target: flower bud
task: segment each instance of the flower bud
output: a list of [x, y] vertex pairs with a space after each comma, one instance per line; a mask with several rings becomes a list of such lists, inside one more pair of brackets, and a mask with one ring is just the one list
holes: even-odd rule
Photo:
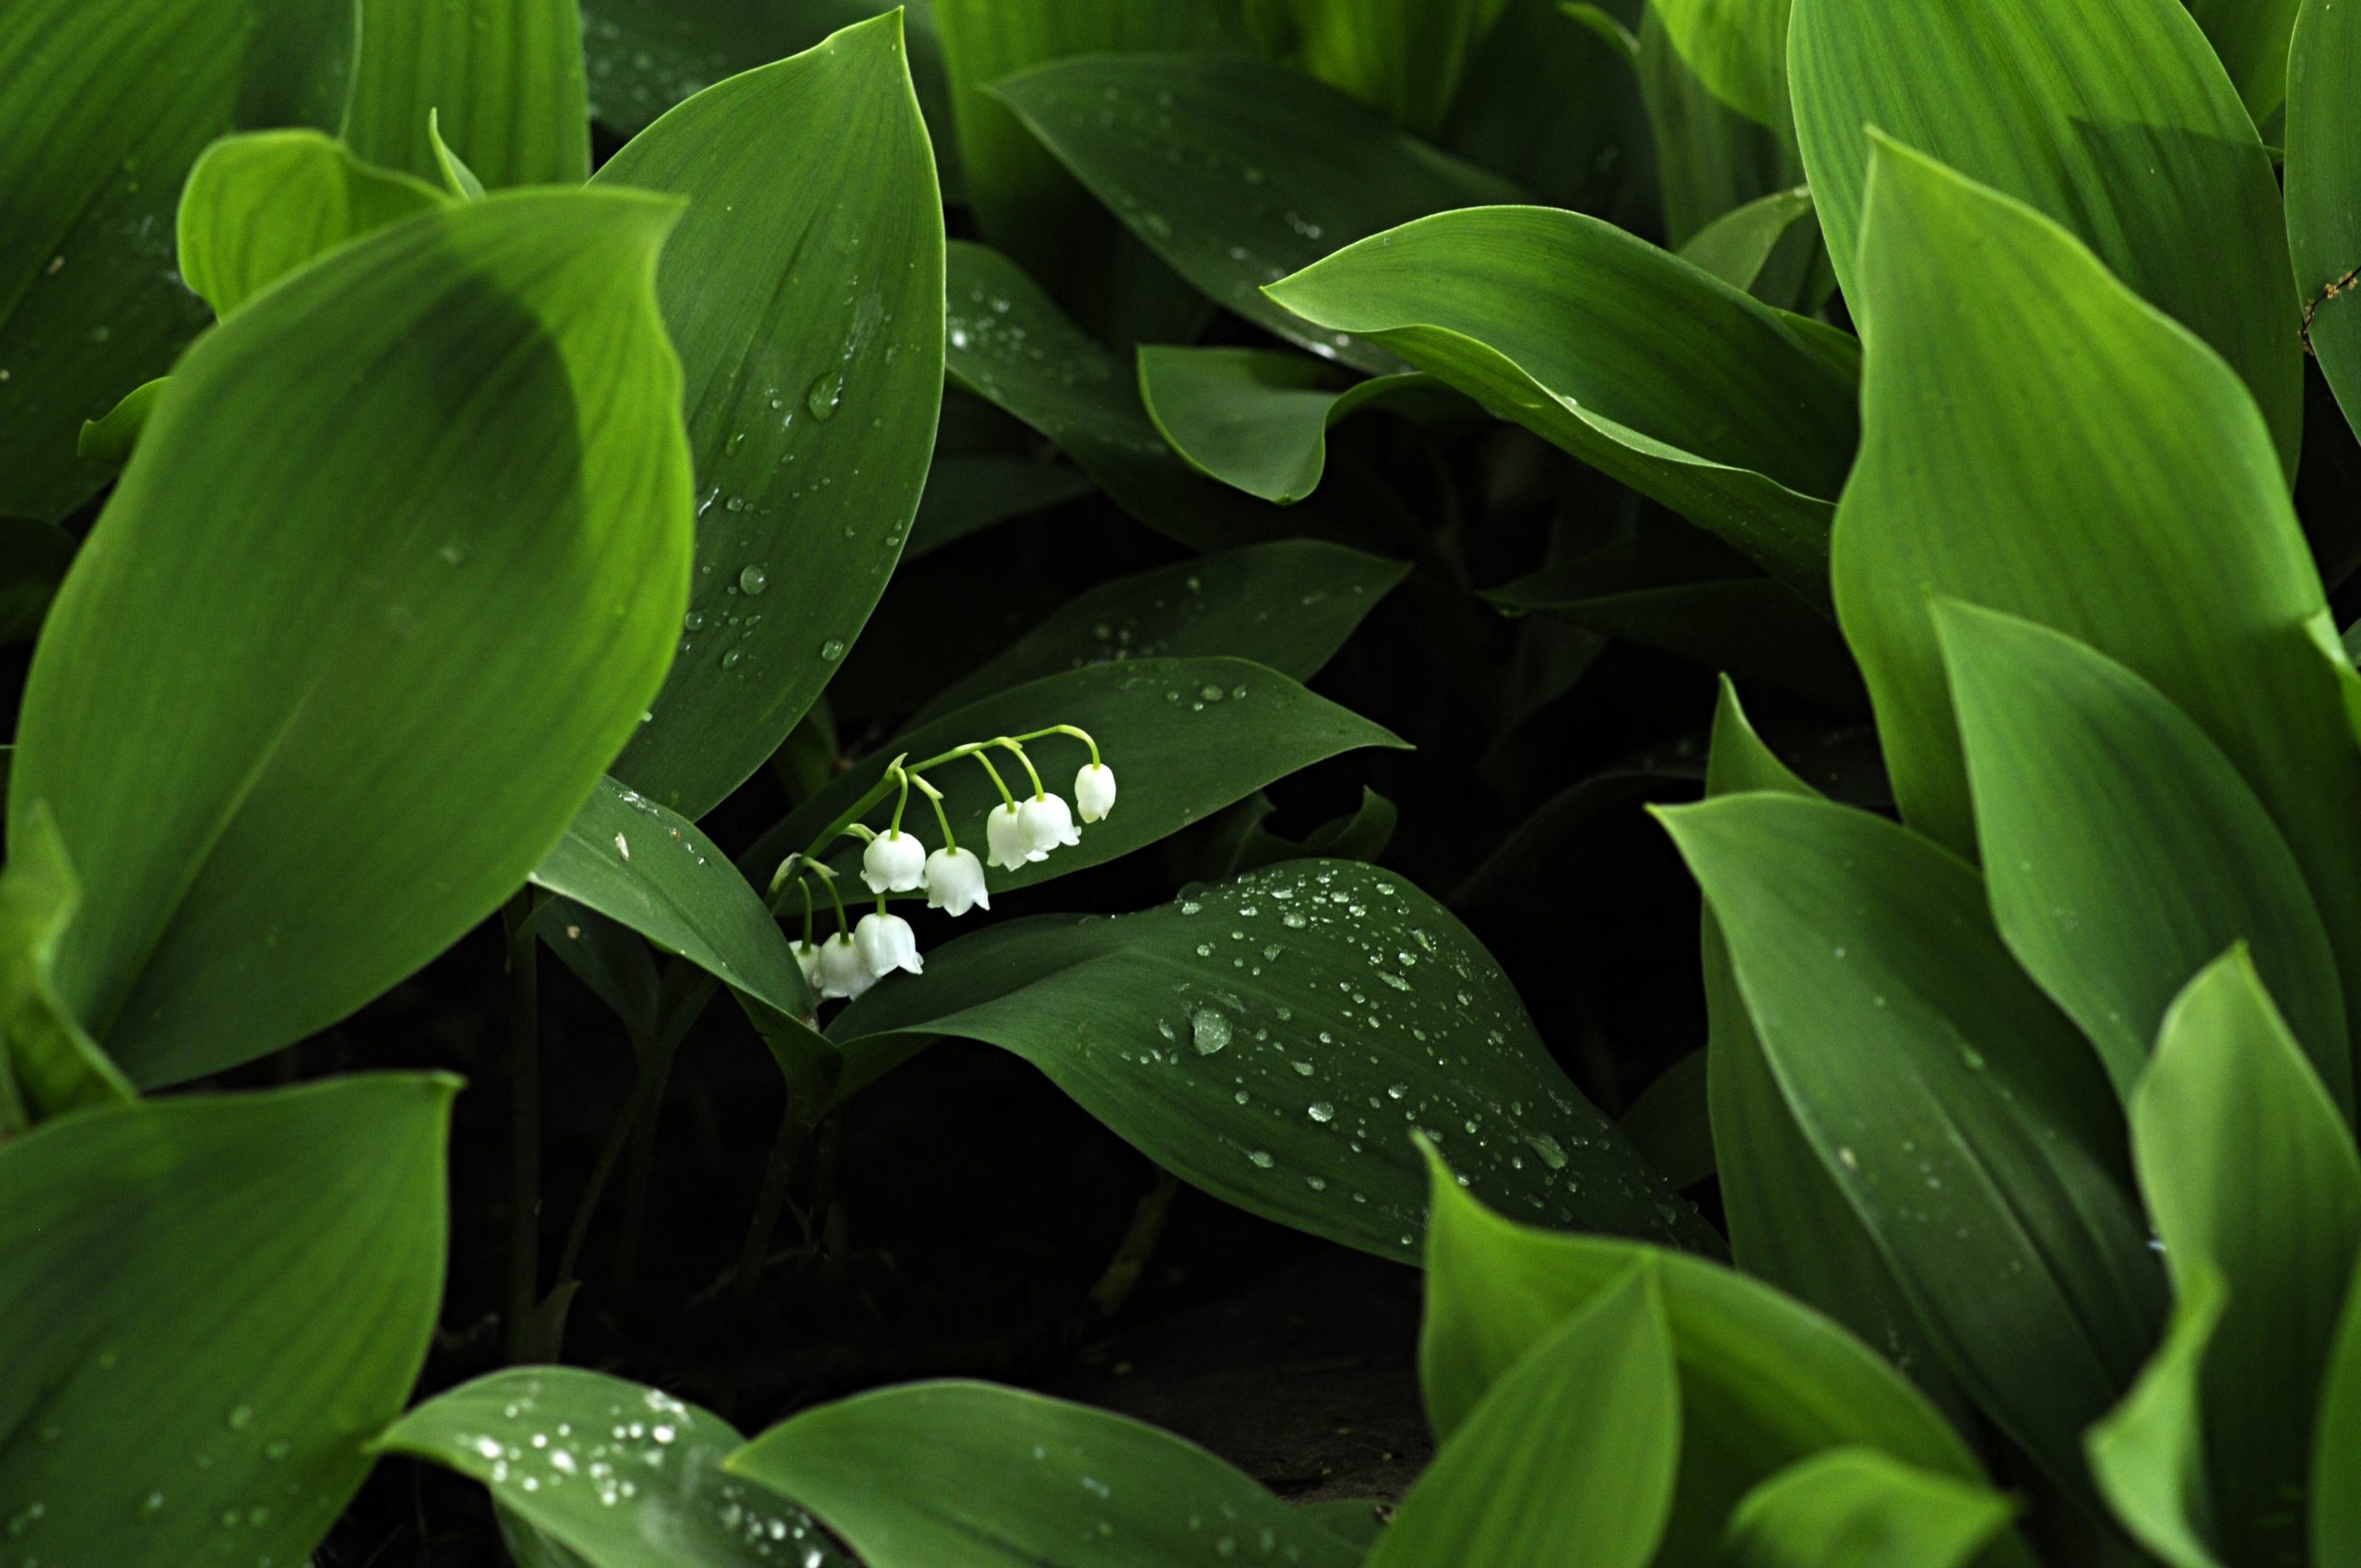
[[923, 885], [923, 869], [927, 851], [916, 836], [895, 829], [874, 837], [864, 850], [862, 878], [873, 894], [913, 891]]
[[1086, 825], [1100, 821], [1110, 813], [1117, 797], [1117, 785], [1113, 770], [1099, 762], [1084, 766], [1077, 774], [1074, 782], [1075, 802], [1081, 821]]

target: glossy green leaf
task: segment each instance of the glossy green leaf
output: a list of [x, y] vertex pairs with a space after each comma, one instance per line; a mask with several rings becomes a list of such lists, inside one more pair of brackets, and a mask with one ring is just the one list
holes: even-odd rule
[[1329, 328], [1364, 336], [1717, 534], [1808, 598], [1824, 600], [1831, 508], [1852, 458], [1857, 431], [1854, 385], [1777, 313], [1711, 276], [1611, 226], [1579, 214], [1536, 208], [1493, 208], [1442, 214], [1364, 241], [1270, 288], [1280, 303]]
[[266, 1094], [184, 1098], [75, 1112], [0, 1148], [0, 1246], [10, 1259], [0, 1289], [0, 1479], [11, 1558], [160, 1568], [213, 1561], [304, 1562], [365, 1475], [367, 1437], [400, 1408], [424, 1360], [441, 1296], [445, 1226], [444, 1146], [454, 1079], [376, 1075]]
[[2287, 231], [2302, 306], [2302, 333], [2355, 430], [2361, 431], [2361, 127], [2352, 112], [2352, 84], [2361, 73], [2361, 10], [2331, 0], [2308, 0], [2301, 8], [2288, 61], [2285, 138], [2285, 201]]
[[1655, 141], [1667, 225], [1672, 244], [1681, 245], [1715, 220], [1764, 196], [1803, 184], [1804, 174], [1789, 107], [1787, 41], [1791, 0], [1647, 0], [1639, 30], [1637, 68]]
[[77, 548], [71, 537], [51, 524], [0, 517], [0, 644], [28, 640], [38, 632], [58, 585], [71, 563]]
[[1133, 367], [1076, 326], [1009, 258], [980, 245], [957, 241], [949, 244], [946, 370], [954, 385], [990, 401], [1063, 448], [1119, 505], [1149, 527], [1195, 549], [1218, 549], [1302, 531], [1299, 521], [1195, 472], [1166, 443], [1142, 406]]
[[533, 882], [621, 922], [773, 1009], [798, 1016], [812, 1012], [813, 1002], [794, 956], [765, 903], [728, 858], [695, 825], [610, 778], [603, 778], [552, 851], [533, 873]]
[[589, 173], [589, 145], [580, 13], [576, 0], [359, 0], [362, 41], [341, 135], [358, 154], [370, 161], [439, 184], [445, 173], [427, 129], [430, 113], [436, 118], [436, 135], [487, 187], [580, 184]]
[[1289, 1507], [1247, 1476], [1191, 1443], [1123, 1417], [991, 1384], [944, 1382], [889, 1388], [806, 1411], [764, 1432], [728, 1461], [730, 1472], [802, 1501], [872, 1568], [1205, 1568], [1227, 1560], [1265, 1558], [1313, 1568], [1354, 1568], [1361, 1550]]
[[1245, 0], [1246, 23], [1260, 47], [1272, 57], [1380, 110], [1396, 123], [1422, 132], [1441, 125], [1453, 103], [1467, 65], [1506, 7], [1506, 0]]
[[1196, 0], [1110, 5], [1101, 0], [934, 0], [967, 198], [983, 238], [1063, 299], [1122, 289], [1144, 256], [1117, 244], [1121, 232], [992, 89], [1027, 67], [1074, 55], [1244, 46], [1238, 24], [1238, 0]]
[[1719, 1561], [1721, 1568], [1961, 1568], [2005, 1527], [2015, 1511], [2012, 1503], [1989, 1488], [1905, 1466], [1871, 1450], [1836, 1450], [1798, 1462], [1753, 1489], [1734, 1512]]
[[1320, 671], [1407, 570], [1404, 564], [1317, 540], [1287, 540], [1211, 555], [1113, 580], [1073, 600], [1000, 655], [955, 682], [922, 709], [921, 721], [1033, 680], [1091, 665], [1154, 658], [1229, 657], [1249, 659], [1297, 681], [1308, 681]]
[[2199, 23], [2258, 125], [2268, 125], [2288, 97], [2291, 72], [2290, 38], [2306, 0], [2183, 0]]
[[1465, 401], [1433, 378], [1416, 373], [1382, 375], [1338, 386], [1335, 371], [1299, 354], [1249, 348], [1143, 347], [1138, 352], [1140, 395], [1146, 413], [1165, 440], [1198, 472], [1278, 505], [1298, 503], [1316, 491], [1325, 469], [1327, 432], [1340, 421], [1367, 405], [1444, 417], [1473, 411]]
[[[993, 695], [896, 737], [891, 748], [918, 763], [966, 743], [1069, 723], [1092, 734], [1119, 781], [1121, 801], [1111, 816], [1083, 829], [1080, 844], [1014, 872], [991, 873], [991, 891], [1023, 887], [1121, 857], [1204, 818], [1280, 778], [1348, 750], [1404, 744], [1387, 731], [1257, 664], [1225, 658], [1152, 658], [1070, 671]], [[747, 862], [767, 868], [810, 842], [881, 778], [893, 756], [872, 755], [801, 805], [763, 840]], [[959, 842], [984, 853], [985, 814], [1002, 801], [982, 766], [963, 759], [931, 771]], [[1072, 799], [1072, 779], [1089, 754], [1078, 742], [1054, 735], [1028, 748], [1046, 787]], [[906, 826], [931, 843], [938, 835], [930, 813], [914, 798]], [[858, 844], [821, 847], [848, 877], [859, 864]], [[1003, 751], [994, 763], [1014, 786], [1024, 776]]]
[[679, 658], [666, 688], [613, 772], [627, 784], [690, 818], [702, 816], [762, 765], [823, 689], [885, 587], [915, 512], [933, 444], [942, 383], [942, 213], [925, 131], [910, 88], [897, 17], [888, 16], [841, 32], [808, 53], [709, 88], [639, 136], [599, 170], [598, 182], [688, 196], [691, 208], [667, 248], [658, 291], [687, 376], [686, 416], [698, 481], [697, 567]]
[[1719, 1265], [1607, 1238], [1540, 1229], [1515, 1223], [1474, 1200], [1438, 1160], [1427, 1253], [1428, 1307], [1421, 1342], [1421, 1373], [1429, 1414], [1447, 1443], [1467, 1423], [1489, 1390], [1567, 1317], [1588, 1307], [1643, 1259], [1652, 1259], [1660, 1278], [1681, 1382], [1683, 1444], [1680, 1480], [1664, 1559], [1675, 1562], [1705, 1560], [1728, 1512], [1751, 1487], [1789, 1463], [1832, 1448], [1864, 1447], [1965, 1482], [1982, 1479], [1972, 1453], [1918, 1391], [1874, 1352], [1828, 1319], [1772, 1289]]
[[2248, 942], [2272, 993], [2285, 998], [2296, 1035], [2340, 1101], [2351, 1101], [2343, 994], [2330, 945], [2295, 854], [2232, 764], [2199, 728], [2140, 676], [2070, 637], [2014, 617], [1941, 600], [1934, 611], [1966, 756], [1980, 849], [1996, 925], [2020, 963], [2091, 1039], [2121, 1095], [2140, 1077], [2166, 1008], [2192, 975], [2235, 942]]
[[[2285, 241], [2271, 160], [2236, 89], [2181, 0], [2081, 0], [2070, 6], [2023, 5], [2018, 0], [1795, 0], [1789, 37], [1796, 126], [1833, 264], [1856, 318], [1872, 335], [1893, 290], [1872, 278], [1892, 241], [1870, 238], [1871, 126], [2060, 222], [2133, 291], [2214, 347], [2251, 390], [2268, 425], [2282, 470], [2292, 477], [2301, 434], [2301, 368]], [[2023, 243], [1993, 233], [1977, 248], [1943, 251], [1944, 282], [1914, 314], [1960, 315], [1967, 298], [1957, 269], [1973, 265], [1978, 279]], [[1976, 312], [1997, 336], [2038, 332], [2046, 318], [2076, 312], [2078, 289], [2022, 327], [2014, 304]], [[2049, 392], [2023, 357], [1993, 386]], [[2047, 395], [2015, 400], [2027, 420], [2050, 402]], [[2272, 483], [2268, 470], [2250, 470], [2244, 483]], [[2190, 453], [2214, 457], [2204, 443], [2189, 443]]]
[[1089, 477], [1061, 464], [1012, 456], [947, 453], [938, 445], [902, 556], [905, 563], [1000, 523], [1032, 515], [1096, 492]]
[[[2361, 820], [2352, 809], [2361, 774], [2334, 668], [2309, 628], [2325, 623], [2323, 592], [2252, 402], [2221, 359], [2131, 294], [2070, 235], [2026, 208], [1890, 144], [1880, 150], [1857, 303], [1870, 321], [1864, 449], [1840, 511], [1833, 561], [1839, 616], [1869, 683], [1897, 798], [1911, 825], [1963, 854], [1975, 842], [1959, 735], [1929, 610], [1930, 595], [1952, 596], [2054, 627], [2128, 667], [2196, 722], [2236, 766], [2298, 855], [2344, 972], [2361, 955]], [[1975, 257], [1973, 299], [1959, 287], [1961, 257]]]
[[2349, 1485], [2351, 1477], [2361, 1472], [2361, 1269], [2356, 1269], [2329, 1364], [2325, 1370], [2314, 1439], [2312, 1479], [2312, 1568], [2353, 1568], [2361, 1562], [2361, 1491]]
[[1623, 223], [1647, 223], [1656, 206], [1651, 134], [1636, 94], [1621, 89], [1636, 46], [1624, 21], [1638, 15], [1633, 0], [1610, 0], [1611, 26], [1601, 30], [1572, 18], [1561, 0], [1509, 0], [1467, 72], [1438, 145], [1510, 178], [1548, 204], [1599, 213]]
[[1368, 1561], [1370, 1568], [1423, 1568], [1445, 1562], [1481, 1562], [1489, 1568], [1645, 1568], [1665, 1534], [1682, 1446], [1681, 1394], [1665, 1296], [1655, 1265], [1643, 1257], [1495, 1379], [1406, 1498]]
[[2165, 1018], [2153, 1061], [2130, 1104], [2132, 1140], [2141, 1184], [2169, 1271], [2185, 1297], [2199, 1268], [2215, 1268], [2229, 1289], [2226, 1308], [2203, 1356], [2201, 1401], [2211, 1488], [2226, 1555], [2244, 1562], [2300, 1559], [2307, 1532], [2304, 1502], [2310, 1474], [2310, 1432], [2288, 1410], [2322, 1385], [2361, 1246], [2361, 1160], [2348, 1128], [2273, 1003], [2260, 960], [2236, 951], [2193, 980]]
[[800, 1568], [849, 1568], [850, 1560], [801, 1510], [757, 1483], [724, 1473], [723, 1463], [744, 1444], [741, 1434], [718, 1416], [649, 1387], [573, 1367], [541, 1367], [498, 1372], [438, 1396], [405, 1414], [376, 1443], [381, 1451], [410, 1455], [446, 1467], [484, 1484], [506, 1517], [589, 1568], [752, 1568], [789, 1562]]
[[333, 123], [343, 102], [354, 27], [352, 7], [302, 0], [160, 0], [94, 7], [84, 0], [16, 0], [0, 36], [0, 514], [53, 522], [75, 509], [111, 476], [108, 465], [77, 457], [77, 433], [138, 384], [162, 374], [209, 315], [172, 277], [172, 219], [184, 176], [207, 144], [231, 130]]
[[[1738, 1266], [1835, 1319], [1892, 1360], [1957, 1421], [1969, 1408], [1864, 1222], [1814, 1149], [1771, 1065], [1735, 975], [1718, 921], [1709, 904], [1701, 916], [1703, 964], [1709, 1022], [1708, 1102], [1726, 1227]], [[1756, 734], [1726, 680], [1717, 701], [1706, 780], [1708, 798], [1766, 790], [1816, 799], [1819, 792], [1790, 770]]]
[[13, 1135], [31, 1121], [73, 1110], [109, 1104], [136, 1098], [130, 1085], [57, 999], [53, 971], [59, 944], [80, 902], [79, 887], [46, 807], [39, 806], [17, 835], [8, 863], [0, 870], [0, 1020], [6, 1020], [5, 1058], [0, 1058], [0, 1133]]
[[1425, 1220], [1428, 1182], [1411, 1136], [1421, 1131], [1454, 1157], [1476, 1193], [1538, 1219], [1718, 1251], [1718, 1239], [1555, 1066], [1508, 979], [1456, 919], [1395, 874], [1347, 861], [1297, 861], [1185, 892], [1173, 903], [1109, 921], [1055, 917], [996, 926], [931, 954], [923, 979], [885, 984], [847, 1010], [830, 1028], [858, 1081], [943, 1034], [985, 1041], [1025, 1057], [1111, 1129], [1185, 1181], [1250, 1211], [1382, 1255], [1416, 1258]]
[[2178, 1296], [2163, 1340], [2123, 1401], [2090, 1430], [2086, 1443], [2093, 1475], [2117, 1521], [2149, 1551], [2172, 1568], [2222, 1568], [2209, 1542], [2215, 1530], [2206, 1475], [2201, 1370], [2229, 1295], [2217, 1270], [2201, 1261], [2190, 1265], [2177, 1278]]
[[1816, 227], [1804, 227], [1815, 211], [1807, 187], [1798, 186], [1764, 195], [1704, 224], [1677, 248], [1681, 258], [1773, 305], [1795, 309], [1816, 308], [1828, 291], [1814, 280], [1820, 255]]
[[332, 1022], [424, 962], [500, 904], [558, 837], [644, 711], [668, 661], [689, 577], [689, 473], [678, 417], [679, 372], [654, 310], [653, 267], [674, 206], [642, 195], [542, 193], [501, 197], [408, 219], [292, 276], [201, 340], [162, 394], [130, 465], [58, 596], [27, 682], [7, 813], [12, 853], [34, 803], [48, 802], [86, 900], [57, 951], [58, 996], [138, 1083], [163, 1084], [245, 1061]]
[[2161, 1277], [2129, 1190], [2126, 1149], [2115, 1099], [2094, 1051], [2019, 969], [1991, 928], [1981, 882], [1969, 868], [1910, 832], [1864, 812], [1787, 795], [1758, 792], [1661, 813], [1720, 922], [1740, 992], [1777, 1082], [1820, 1159], [1854, 1208], [1960, 1383], [2013, 1439], [2067, 1488], [2084, 1491], [2080, 1434], [2127, 1386], [2162, 1317]]
[[179, 263], [184, 281], [225, 318], [260, 289], [332, 249], [392, 222], [445, 204], [447, 197], [421, 181], [364, 163], [337, 141], [315, 131], [287, 130], [226, 137], [208, 148], [191, 171], [178, 216]]
[[[139, 385], [125, 395], [102, 418], [84, 422], [77, 444], [77, 454], [83, 458], [119, 467], [127, 462], [157, 399], [171, 378], [160, 376]], [[53, 525], [25, 525], [44, 528]]]
[[1083, 184], [1162, 259], [1213, 302], [1321, 355], [1375, 372], [1400, 369], [1393, 353], [1304, 320], [1271, 299], [1264, 288], [1347, 244], [1436, 211], [1522, 199], [1514, 185], [1391, 129], [1374, 115], [1302, 75], [1254, 60], [1216, 55], [1136, 55], [1081, 57], [1043, 66], [998, 85], [994, 90]]

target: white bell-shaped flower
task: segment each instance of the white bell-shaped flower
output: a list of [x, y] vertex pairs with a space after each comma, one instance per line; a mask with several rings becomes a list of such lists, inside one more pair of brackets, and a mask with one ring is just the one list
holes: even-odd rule
[[915, 974], [922, 972], [922, 961], [918, 951], [913, 930], [907, 921], [896, 915], [874, 912], [863, 916], [855, 927], [854, 943], [861, 961], [872, 976], [880, 978], [897, 969]]
[[808, 941], [799, 940], [790, 944], [790, 951], [794, 956], [807, 986], [815, 996], [821, 994], [822, 978], [822, 949], [820, 945]]
[[862, 878], [872, 893], [916, 891], [924, 885], [925, 848], [915, 835], [894, 829], [873, 837], [864, 850]]
[[955, 918], [973, 908], [990, 909], [985, 867], [970, 850], [954, 848], [938, 849], [927, 858], [924, 870], [930, 908], [943, 909]]
[[1117, 784], [1112, 769], [1100, 763], [1093, 763], [1085, 766], [1077, 773], [1074, 783], [1075, 804], [1082, 823], [1090, 824], [1102, 820], [1110, 813], [1117, 797]]
[[1028, 861], [1044, 861], [1053, 848], [1076, 846], [1081, 840], [1066, 801], [1052, 792], [1025, 802], [1019, 814], [1024, 845]]
[[990, 865], [1009, 870], [1018, 870], [1027, 860], [1021, 809], [1012, 802], [992, 809], [987, 816], [988, 861]]
[[862, 994], [873, 985], [877, 977], [865, 963], [853, 939], [840, 931], [822, 944], [818, 964], [819, 980], [818, 993], [822, 998], [853, 999]]

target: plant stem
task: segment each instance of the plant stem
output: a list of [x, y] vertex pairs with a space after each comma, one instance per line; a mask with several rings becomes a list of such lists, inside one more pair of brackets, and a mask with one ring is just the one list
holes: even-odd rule
[[751, 1311], [758, 1298], [761, 1276], [768, 1256], [798, 1159], [813, 1124], [812, 1112], [789, 1093], [742, 1246], [730, 1297], [731, 1313], [742, 1315]]
[[617, 1292], [628, 1295], [635, 1277], [647, 1209], [655, 1145], [663, 1099], [674, 1054], [672, 1043], [661, 1044], [652, 1072], [653, 1084], [645, 1103], [640, 1107], [632, 1134], [630, 1168], [625, 1182], [624, 1205], [616, 1256]]
[[505, 913], [511, 1109], [510, 1229], [507, 1277], [506, 1348], [512, 1362], [525, 1354], [539, 1299], [541, 1137], [540, 1072], [538, 1011], [538, 940], [533, 918], [540, 905], [540, 891], [528, 885], [509, 901]]
[[578, 1262], [590, 1225], [617, 1166], [638, 1128], [646, 1108], [666, 1075], [670, 1055], [658, 1058], [652, 1050], [642, 1055], [640, 1071], [600, 1149], [578, 1201], [559, 1261], [555, 1277], [560, 1285], [578, 1277]]
[[1179, 1188], [1177, 1177], [1158, 1168], [1154, 1186], [1136, 1206], [1117, 1250], [1098, 1281], [1088, 1293], [1088, 1301], [1101, 1317], [1110, 1317], [1119, 1312], [1133, 1293], [1157, 1247]]

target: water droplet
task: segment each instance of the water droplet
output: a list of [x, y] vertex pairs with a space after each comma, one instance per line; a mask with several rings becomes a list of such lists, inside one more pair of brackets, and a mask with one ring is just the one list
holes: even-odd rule
[[1225, 1016], [1210, 1008], [1201, 1008], [1192, 1013], [1191, 1018], [1192, 1040], [1196, 1050], [1202, 1056], [1218, 1053], [1230, 1043], [1232, 1033], [1230, 1023]]
[[739, 576], [739, 586], [742, 592], [749, 597], [761, 595], [768, 586], [767, 571], [762, 564], [750, 564], [742, 569]]
[[833, 662], [843, 658], [847, 649], [844, 642], [839, 639], [829, 639], [820, 647], [820, 657], [825, 660]]
[[845, 387], [845, 378], [840, 371], [825, 373], [814, 380], [807, 390], [805, 400], [807, 408], [815, 419], [825, 421], [831, 419], [840, 405]]

